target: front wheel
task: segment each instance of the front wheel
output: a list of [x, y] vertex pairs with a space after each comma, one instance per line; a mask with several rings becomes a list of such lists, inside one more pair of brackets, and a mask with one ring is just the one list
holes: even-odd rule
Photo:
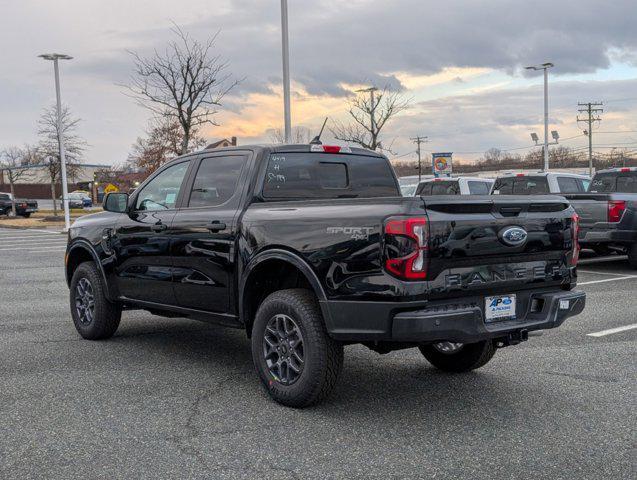
[[121, 318], [121, 306], [108, 300], [105, 294], [105, 289], [102, 277], [94, 262], [84, 262], [78, 266], [73, 275], [70, 286], [70, 305], [73, 321], [76, 329], [81, 336], [86, 339], [95, 340], [110, 338], [118, 328]]
[[492, 359], [495, 353], [495, 347], [493, 341], [489, 340], [467, 344], [447, 342], [441, 342], [419, 346], [419, 349], [423, 355], [432, 365], [441, 370], [456, 373], [470, 371], [482, 367]]
[[300, 289], [288, 289], [272, 293], [264, 300], [257, 311], [252, 332], [252, 356], [257, 373], [270, 396], [276, 401], [286, 406], [297, 408], [303, 408], [320, 402], [328, 396], [334, 387], [342, 367], [343, 359], [343, 345], [329, 337], [316, 299], [311, 291]]

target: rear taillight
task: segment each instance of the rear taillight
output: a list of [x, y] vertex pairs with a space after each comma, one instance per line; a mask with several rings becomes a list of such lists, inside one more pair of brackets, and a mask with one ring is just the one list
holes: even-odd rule
[[612, 223], [616, 223], [620, 221], [625, 210], [626, 206], [626, 201], [621, 201], [612, 200], [608, 202], [608, 222]]
[[429, 233], [426, 217], [390, 217], [384, 223], [384, 242], [385, 268], [388, 273], [405, 280], [421, 280], [426, 279], [428, 259], [428, 241]]
[[576, 266], [579, 258], [580, 248], [578, 239], [579, 231], [579, 217], [577, 213], [574, 213], [571, 217], [571, 230], [573, 241], [573, 245], [571, 261], [571, 266]]

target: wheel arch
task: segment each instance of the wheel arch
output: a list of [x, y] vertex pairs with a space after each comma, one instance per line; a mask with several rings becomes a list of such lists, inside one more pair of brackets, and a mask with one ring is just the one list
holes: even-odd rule
[[298, 255], [287, 250], [277, 248], [267, 250], [259, 254], [251, 260], [245, 268], [239, 284], [239, 317], [245, 326], [248, 336], [250, 336], [256, 310], [264, 298], [275, 291], [288, 288], [306, 288], [312, 291], [316, 296], [325, 322], [328, 322], [329, 312], [325, 306], [326, 294], [316, 274], [305, 260]]
[[75, 271], [80, 264], [87, 261], [91, 261], [94, 262], [102, 278], [105, 289], [105, 295], [109, 300], [113, 300], [110, 294], [109, 286], [104, 269], [98, 254], [90, 243], [84, 240], [76, 240], [73, 244], [68, 247], [65, 257], [65, 274], [67, 286], [70, 286], [71, 280]]

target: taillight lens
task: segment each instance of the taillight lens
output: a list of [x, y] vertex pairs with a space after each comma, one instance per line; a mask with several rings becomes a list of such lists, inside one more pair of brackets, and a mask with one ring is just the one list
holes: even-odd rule
[[573, 240], [573, 247], [571, 261], [571, 266], [576, 266], [579, 258], [580, 248], [578, 239], [579, 231], [579, 217], [577, 213], [574, 213], [571, 217], [572, 222], [571, 223], [571, 228]]
[[623, 214], [626, 208], [626, 201], [616, 201], [612, 200], [608, 202], [608, 222], [612, 223], [616, 223], [620, 221]]
[[426, 217], [390, 217], [384, 223], [384, 240], [385, 268], [388, 273], [405, 280], [421, 280], [426, 279], [428, 259], [428, 239], [429, 235]]

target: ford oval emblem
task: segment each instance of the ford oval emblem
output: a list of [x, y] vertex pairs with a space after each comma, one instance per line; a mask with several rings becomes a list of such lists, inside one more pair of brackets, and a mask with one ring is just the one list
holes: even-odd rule
[[521, 245], [526, 242], [528, 235], [526, 230], [520, 227], [515, 226], [513, 227], [508, 227], [500, 231], [500, 237], [503, 243], [510, 246], [517, 246]]

